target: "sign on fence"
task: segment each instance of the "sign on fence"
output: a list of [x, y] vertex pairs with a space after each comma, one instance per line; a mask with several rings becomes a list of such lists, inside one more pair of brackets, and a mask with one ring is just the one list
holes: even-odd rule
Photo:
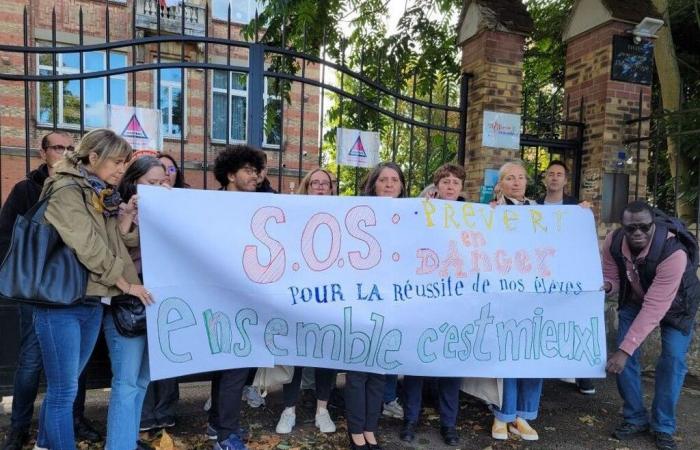
[[436, 200], [345, 197], [298, 196], [172, 189], [139, 186], [139, 218], [145, 283], [158, 302], [148, 309], [148, 334], [151, 376], [156, 379], [226, 368], [270, 366], [280, 364], [415, 375], [501, 377], [603, 377], [606, 358], [601, 266], [592, 212], [577, 206], [508, 207]]
[[154, 155], [162, 149], [161, 121], [161, 111], [154, 109], [126, 106], [114, 105], [107, 105], [108, 123], [108, 127], [128, 141], [134, 150], [136, 155], [140, 155], [147, 154]]
[[484, 111], [482, 135], [482, 145], [488, 147], [509, 149], [520, 150], [521, 118], [520, 114], [514, 114], [490, 111]]
[[338, 165], [342, 165], [356, 167], [371, 168], [378, 164], [379, 158], [380, 136], [378, 132], [365, 131], [353, 129], [337, 128], [337, 156], [336, 160]]

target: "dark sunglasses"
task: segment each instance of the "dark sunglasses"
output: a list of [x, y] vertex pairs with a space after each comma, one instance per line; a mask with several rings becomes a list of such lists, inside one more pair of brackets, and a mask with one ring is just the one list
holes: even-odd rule
[[634, 224], [624, 225], [623, 227], [625, 232], [629, 234], [633, 234], [634, 233], [638, 230], [642, 231], [644, 233], [648, 233], [653, 225], [653, 223], [642, 223], [638, 224]]

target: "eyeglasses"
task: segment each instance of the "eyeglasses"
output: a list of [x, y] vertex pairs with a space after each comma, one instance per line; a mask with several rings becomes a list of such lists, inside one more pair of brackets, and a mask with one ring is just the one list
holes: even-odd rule
[[74, 150], [74, 146], [66, 146], [68, 147], [61, 145], [48, 145], [47, 148], [61, 153], [66, 152], [64, 151], [73, 152]]
[[329, 188], [331, 185], [330, 181], [313, 180], [310, 183], [311, 186], [315, 188]]
[[632, 234], [639, 230], [643, 233], [648, 233], [653, 225], [653, 223], [637, 223], [639, 224], [635, 224], [623, 225], [624, 231], [628, 234]]

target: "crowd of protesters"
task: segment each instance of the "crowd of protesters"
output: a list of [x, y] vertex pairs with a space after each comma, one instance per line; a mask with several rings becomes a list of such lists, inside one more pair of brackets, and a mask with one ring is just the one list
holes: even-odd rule
[[[86, 134], [76, 147], [70, 134], [53, 131], [42, 138], [39, 154], [43, 163], [15, 186], [0, 211], [0, 252], [7, 253], [15, 219], [30, 210], [42, 197], [48, 200], [44, 220], [52, 226], [89, 272], [85, 299], [63, 308], [20, 304], [21, 343], [14, 387], [11, 426], [2, 450], [20, 450], [28, 437], [41, 372], [45, 374], [47, 389], [39, 416], [35, 450], [75, 450], [77, 441], [100, 442], [103, 438], [84, 417], [85, 369], [101, 331], [106, 338], [113, 374], [107, 421], [106, 450], [129, 450], [150, 448], [139, 440], [139, 432], [174, 427], [179, 394], [177, 379], [150, 382], [146, 335], [125, 335], [115, 320], [114, 309], [124, 294], [148, 307], [155, 301], [142, 282], [139, 242], [137, 185], [144, 184], [175, 188], [188, 187], [175, 160], [167, 154], [132, 158], [132, 149], [125, 140], [108, 129], [97, 129]], [[606, 369], [616, 376], [623, 403], [623, 420], [613, 434], [618, 440], [651, 431], [660, 450], [675, 450], [675, 410], [687, 368], [685, 363], [700, 295], [700, 283], [695, 273], [697, 259], [674, 230], [656, 220], [657, 213], [644, 202], [632, 202], [625, 208], [619, 229], [607, 235], [602, 254], [605, 293], [618, 293], [620, 305], [617, 349], [609, 358]], [[400, 387], [398, 376], [348, 370], [345, 374], [344, 402], [349, 448], [359, 450], [381, 450], [378, 420], [382, 414], [404, 421], [398, 437], [408, 443], [415, 441], [425, 384], [435, 387], [440, 419], [440, 434], [447, 445], [460, 445], [457, 424], [461, 378], [404, 376]], [[215, 450], [245, 450], [248, 432], [241, 422], [241, 402], [250, 396], [253, 367], [213, 372], [207, 432]], [[502, 379], [502, 403], [490, 406], [493, 413], [492, 438], [502, 441], [514, 435], [528, 441], [540, 439], [530, 422], [537, 419], [543, 380], [530, 378]], [[543, 176], [547, 194], [536, 200], [525, 197], [529, 180], [525, 165], [520, 160], [503, 164], [491, 206], [497, 209], [506, 205], [589, 205], [565, 193], [569, 173], [563, 161], [552, 161]], [[214, 173], [222, 191], [275, 193], [266, 175], [267, 157], [263, 151], [240, 145], [227, 147], [216, 157]], [[280, 434], [291, 433], [296, 424], [296, 409], [306, 374], [311, 373], [316, 396], [315, 425], [323, 434], [337, 431], [327, 406], [336, 383], [337, 370], [295, 367], [290, 382], [283, 386], [284, 404], [275, 431]], [[408, 196], [406, 180], [399, 164], [383, 161], [369, 172], [362, 186], [362, 195], [400, 199]], [[655, 396], [650, 415], [644, 405], [640, 376], [639, 347], [655, 327], [661, 327], [662, 349], [656, 372]], [[449, 162], [436, 170], [422, 197], [447, 201], [464, 201], [465, 168]], [[300, 184], [297, 194], [333, 196], [339, 192], [334, 174], [318, 167], [308, 172]], [[596, 394], [592, 380], [580, 379], [576, 381], [581, 394]]]

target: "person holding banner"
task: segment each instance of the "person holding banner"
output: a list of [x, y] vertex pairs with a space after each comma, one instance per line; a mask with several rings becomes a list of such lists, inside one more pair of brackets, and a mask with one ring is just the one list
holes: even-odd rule
[[[251, 369], [247, 368], [237, 368], [224, 370], [214, 373], [211, 392], [212, 400], [209, 412], [209, 427], [216, 432], [216, 441], [213, 450], [247, 450], [244, 441], [247, 437], [247, 433], [240, 425], [240, 417], [243, 389]], [[214, 172], [215, 178], [220, 184], [222, 190], [233, 192], [255, 192], [258, 184], [258, 177], [264, 165], [262, 152], [245, 145], [230, 145], [218, 155], [215, 161]]]
[[167, 179], [167, 183], [170, 187], [177, 188], [188, 188], [189, 186], [184, 179], [184, 175], [182, 171], [178, 166], [174, 158], [170, 154], [160, 152], [156, 155], [165, 168], [168, 180]]
[[[375, 435], [378, 429], [378, 422], [383, 402], [388, 392], [391, 397], [391, 401], [397, 403], [403, 418], [403, 411], [396, 398], [396, 378], [394, 374], [388, 383], [384, 374], [348, 371], [346, 375], [345, 395], [346, 413], [351, 449], [356, 450], [381, 450]], [[376, 166], [369, 174], [363, 186], [363, 195], [370, 196], [379, 196], [397, 198], [406, 196], [405, 178], [399, 166], [392, 162], [384, 162]]]
[[[501, 408], [491, 405], [495, 417], [492, 427], [492, 438], [500, 440], [507, 440], [509, 431], [525, 440], [539, 440], [538, 433], [526, 422], [537, 418], [543, 383], [542, 378], [503, 378], [503, 392]], [[530, 205], [534, 203], [525, 196], [528, 181], [526, 169], [522, 161], [504, 163], [499, 170], [499, 194], [496, 200], [496, 208], [500, 205]]]
[[[44, 219], [54, 227], [67, 247], [72, 248], [89, 273], [85, 300], [67, 307], [56, 308], [37, 306], [34, 311], [34, 325], [41, 349], [47, 384], [47, 390], [42, 407], [38, 442], [53, 450], [75, 450], [72, 404], [76, 396], [79, 376], [92, 352], [102, 323], [103, 311], [101, 301], [125, 293], [135, 296], [146, 305], [152, 302], [152, 296], [141, 283], [125, 244], [135, 245], [136, 241], [127, 239], [119, 228], [119, 217], [121, 198], [114, 186], [119, 184], [132, 153], [132, 148], [124, 139], [108, 129], [96, 129], [85, 135], [75, 151], [57, 164], [54, 176], [46, 180], [42, 195], [49, 198]], [[136, 440], [130, 443], [129, 450], [133, 450]]]
[[[110, 305], [104, 318], [103, 327], [110, 354], [111, 367], [113, 375], [108, 413], [106, 446], [111, 450], [126, 450], [133, 449], [133, 443], [138, 441], [139, 426], [143, 404], [150, 378], [149, 371], [146, 335], [130, 336], [122, 335], [115, 324]], [[155, 157], [145, 156], [136, 159], [129, 166], [119, 186], [119, 193], [123, 201], [120, 219], [120, 228], [123, 233], [138, 233], [137, 200], [137, 185], [142, 184], [159, 186], [167, 183], [167, 177], [164, 165]], [[128, 250], [141, 280], [141, 249], [137, 246]]]
[[[458, 377], [438, 377], [437, 382], [440, 419], [441, 423], [440, 431], [444, 441], [449, 446], [459, 445], [459, 436], [456, 430], [457, 415], [459, 410], [459, 393], [462, 380]], [[405, 405], [404, 410], [405, 414], [403, 426], [400, 432], [400, 440], [411, 443], [415, 440], [415, 430], [421, 410], [423, 386], [426, 377], [406, 375], [404, 379]], [[453, 201], [464, 200], [460, 196], [466, 176], [464, 168], [455, 164], [447, 163], [437, 169], [433, 176], [433, 184], [436, 189], [436, 198]]]
[[[332, 433], [336, 432], [336, 427], [330, 416], [327, 407], [336, 376], [336, 371], [331, 369], [314, 368], [315, 380], [315, 389], [317, 400], [315, 418], [315, 426], [323, 433]], [[291, 433], [296, 423], [296, 411], [295, 406], [299, 398], [303, 368], [295, 366], [292, 381], [283, 385], [284, 408], [276, 427], [276, 433], [281, 434]], [[297, 192], [302, 195], [332, 195], [332, 179], [329, 172], [320, 167], [309, 172], [303, 179]]]

